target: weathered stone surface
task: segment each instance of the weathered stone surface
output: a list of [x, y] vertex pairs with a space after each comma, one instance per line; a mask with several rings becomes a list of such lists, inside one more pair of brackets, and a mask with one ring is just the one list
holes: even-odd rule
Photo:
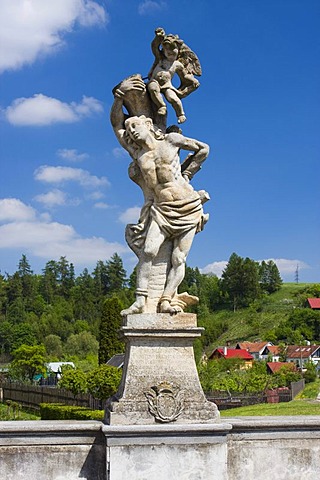
[[178, 425], [174, 424], [139, 427], [135, 426], [119, 427], [107, 426], [103, 427], [103, 431], [106, 436], [108, 473], [107, 480], [163, 480], [217, 479], [226, 480], [227, 476], [227, 434], [231, 428], [230, 424], [221, 424], [212, 425]]
[[320, 475], [320, 417], [307, 417], [253, 417], [231, 418], [227, 419], [234, 426], [228, 440], [228, 480], [265, 480], [267, 472], [270, 477], [282, 480], [312, 480]]
[[[248, 417], [228, 418], [226, 423], [192, 425], [172, 423], [168, 424], [119, 426], [103, 425], [99, 422], [60, 421], [0, 422], [0, 480], [106, 480], [203, 480], [265, 480], [266, 476], [283, 480], [313, 480], [320, 476], [320, 416], [298, 416], [294, 417]], [[106, 473], [106, 463], [110, 469]]]
[[68, 421], [18, 421], [16, 422], [0, 422], [0, 479], [5, 480], [73, 480], [83, 479], [90, 480], [105, 480], [106, 476], [105, 459], [105, 444], [104, 437], [101, 433], [101, 423], [90, 421], [86, 422]]
[[154, 424], [158, 422], [195, 423], [211, 423], [218, 420], [219, 413], [215, 404], [206, 400], [200, 384], [193, 354], [193, 340], [201, 335], [202, 329], [196, 326], [196, 315], [181, 313], [173, 316], [166, 314], [143, 314], [129, 315], [126, 319], [122, 329], [126, 342], [126, 353], [122, 381], [119, 391], [109, 404], [106, 413], [106, 422], [112, 424]]

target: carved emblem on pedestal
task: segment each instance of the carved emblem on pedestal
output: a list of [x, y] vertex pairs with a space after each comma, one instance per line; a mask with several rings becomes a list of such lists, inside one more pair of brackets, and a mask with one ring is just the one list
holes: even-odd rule
[[175, 421], [182, 412], [184, 408], [183, 403], [183, 390], [180, 390], [179, 387], [174, 387], [172, 383], [166, 382], [161, 382], [159, 385], [151, 387], [145, 394], [148, 402], [149, 412], [154, 416], [157, 421], [164, 423]]

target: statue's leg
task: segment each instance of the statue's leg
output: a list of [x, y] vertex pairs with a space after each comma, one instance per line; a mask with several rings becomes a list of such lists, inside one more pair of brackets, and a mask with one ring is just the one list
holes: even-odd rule
[[158, 225], [154, 220], [151, 220], [146, 237], [145, 243], [140, 255], [137, 267], [136, 299], [134, 303], [129, 308], [122, 311], [120, 315], [125, 315], [138, 313], [142, 313], [145, 306], [148, 293], [148, 284], [153, 260], [158, 253], [161, 246], [165, 240], [165, 236]]
[[178, 123], [182, 123], [186, 121], [186, 117], [183, 109], [183, 105], [180, 99], [174, 91], [170, 89], [166, 89], [164, 92], [165, 97], [168, 101], [173, 107], [175, 111], [178, 121]]
[[171, 301], [175, 294], [177, 289], [184, 278], [185, 272], [186, 259], [189, 252], [196, 232], [196, 227], [184, 234], [180, 237], [174, 240], [174, 245], [171, 260], [171, 268], [169, 272], [165, 288], [162, 296], [160, 300], [160, 312], [176, 313], [182, 310], [180, 307], [173, 307], [170, 305]]
[[152, 80], [148, 83], [147, 87], [150, 94], [150, 96], [153, 102], [154, 102], [158, 109], [158, 113], [161, 115], [165, 115], [167, 110], [166, 108], [166, 104], [161, 93], [159, 84], [156, 80]]

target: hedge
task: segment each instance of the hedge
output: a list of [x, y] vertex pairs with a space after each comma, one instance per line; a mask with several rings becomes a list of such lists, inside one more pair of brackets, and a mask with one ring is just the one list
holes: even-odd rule
[[40, 410], [41, 420], [96, 420], [103, 421], [104, 415], [104, 410], [90, 410], [84, 407], [74, 406], [70, 406], [62, 404], [56, 403], [40, 403]]

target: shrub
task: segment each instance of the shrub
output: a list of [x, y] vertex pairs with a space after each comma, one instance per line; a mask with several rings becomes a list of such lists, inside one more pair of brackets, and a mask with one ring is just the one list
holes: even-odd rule
[[65, 404], [51, 403], [41, 403], [40, 408], [41, 420], [96, 420], [103, 421], [104, 415], [104, 410], [91, 410], [84, 407], [64, 405]]
[[96, 398], [101, 400], [105, 400], [116, 392], [119, 386], [122, 374], [122, 371], [114, 367], [107, 365], [102, 365], [96, 369], [88, 373], [87, 379], [88, 391]]

